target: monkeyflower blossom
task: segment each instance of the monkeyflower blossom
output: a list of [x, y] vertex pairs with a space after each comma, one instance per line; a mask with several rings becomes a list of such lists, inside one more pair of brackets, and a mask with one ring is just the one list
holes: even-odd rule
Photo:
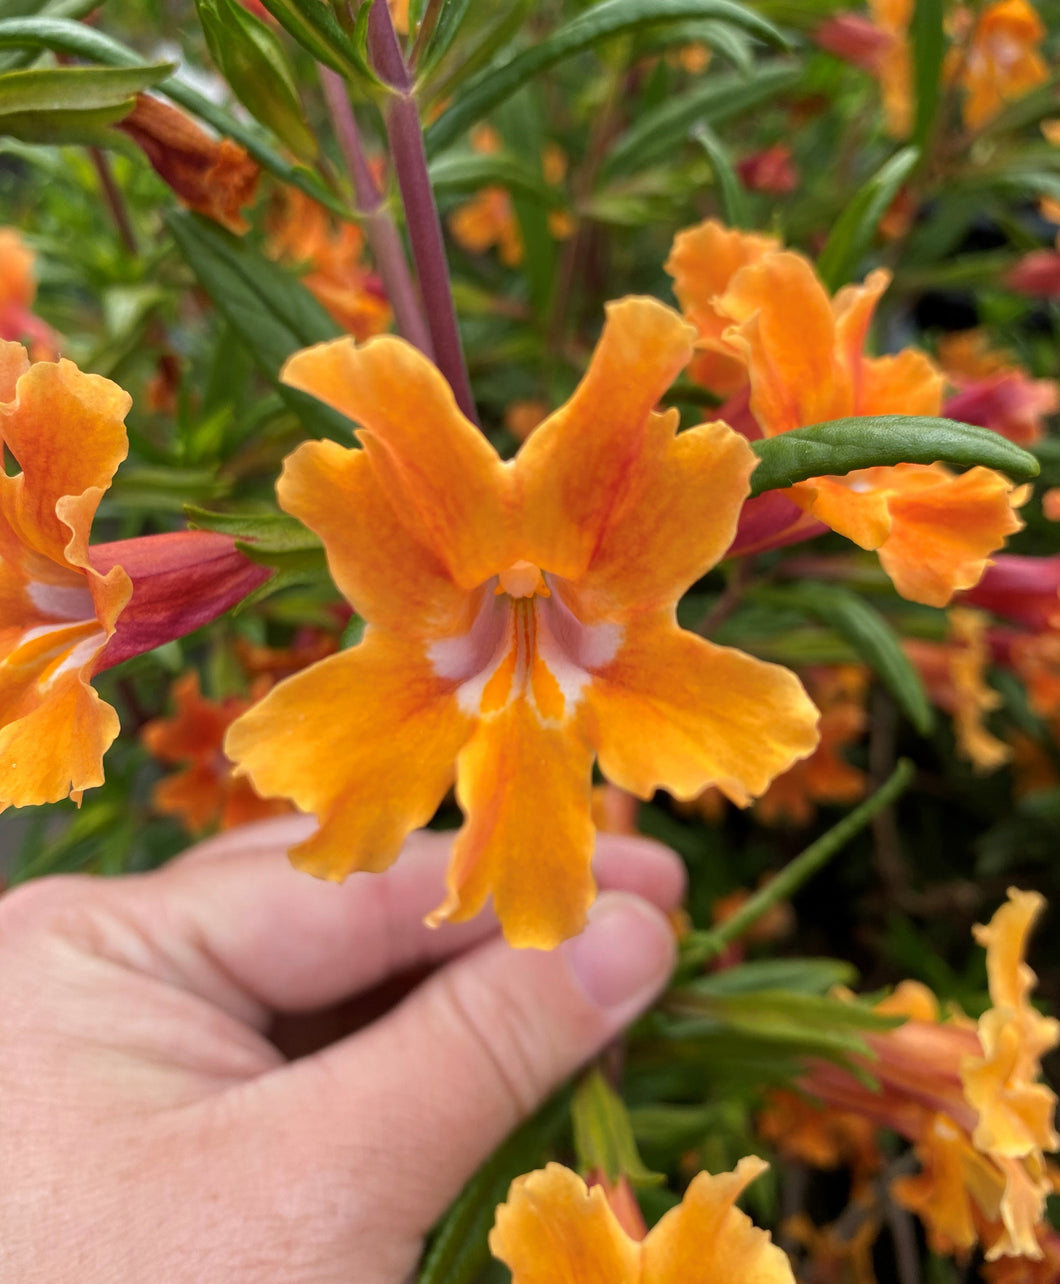
[[[297, 866], [329, 879], [389, 866], [411, 830], [427, 822], [453, 782], [467, 821], [456, 839], [445, 900], [428, 921], [464, 920], [479, 912], [489, 894], [510, 942], [548, 948], [580, 930], [593, 897], [591, 791], [593, 757], [610, 781], [644, 799], [660, 786], [688, 799], [712, 782], [742, 806], [817, 742], [816, 712], [794, 674], [682, 631], [675, 622], [675, 601], [725, 552], [747, 491], [755, 457], [744, 439], [719, 422], [676, 433], [678, 415], [653, 408], [691, 355], [694, 332], [671, 310], [648, 298], [614, 303], [588, 369], [572, 398], [531, 433], [515, 459], [506, 463], [459, 410], [443, 377], [421, 353], [392, 336], [326, 343], [296, 354], [285, 367], [284, 380], [333, 406], [360, 425], [361, 451], [327, 441], [302, 444], [288, 459], [277, 489], [281, 506], [321, 536], [336, 584], [367, 626], [362, 642], [282, 682], [230, 729], [225, 749], [264, 796], [284, 795], [318, 818], [319, 829], [290, 853]], [[541, 816], [549, 817], [550, 839], [541, 840]]]
[[978, 129], [999, 114], [1007, 103], [1021, 97], [1049, 78], [1048, 68], [1038, 49], [1046, 34], [1040, 18], [1033, 6], [1025, 0], [998, 0], [986, 6], [978, 17], [966, 47], [951, 63], [956, 81], [965, 91], [963, 118], [969, 128]]
[[599, 1184], [590, 1188], [575, 1173], [555, 1162], [513, 1181], [506, 1203], [499, 1206], [489, 1240], [492, 1253], [512, 1270], [512, 1284], [556, 1284], [560, 1281], [576, 1281], [580, 1284], [795, 1284], [786, 1254], [734, 1204], [748, 1184], [768, 1167], [762, 1160], [752, 1156], [740, 1160], [733, 1172], [713, 1175], [702, 1171], [690, 1184], [680, 1205], [664, 1215], [642, 1240], [635, 1239], [623, 1227]]
[[14, 227], [0, 228], [0, 340], [28, 342], [31, 359], [37, 360], [53, 360], [58, 354], [58, 334], [31, 310], [37, 292], [33, 271], [35, 256]]
[[[768, 247], [711, 221], [677, 235], [667, 268], [675, 277], [675, 290], [705, 342], [729, 352], [744, 364], [748, 397], [742, 416], [723, 408], [723, 416], [749, 435], [769, 436], [832, 419], [877, 415], [938, 415], [941, 406], [942, 377], [926, 354], [913, 349], [874, 359], [863, 353], [874, 310], [890, 279], [884, 270], [872, 272], [863, 285], [845, 287], [831, 300], [809, 262], [798, 254]], [[751, 523], [763, 513], [779, 535], [770, 546], [819, 533], [821, 523], [877, 554], [899, 593], [912, 600], [936, 606], [945, 605], [956, 591], [976, 584], [990, 556], [1020, 524], [1012, 509], [1019, 494], [1002, 475], [979, 466], [957, 476], [943, 465], [901, 464], [856, 470], [844, 476], [814, 478], [748, 507]], [[733, 551], [745, 553], [757, 550], [741, 533]], [[784, 518], [785, 502], [802, 513]], [[725, 263], [737, 268], [722, 284]], [[725, 254], [704, 255], [719, 245]]]
[[878, 1083], [878, 1091], [846, 1070], [831, 1064], [815, 1064], [800, 1086], [827, 1109], [858, 1114], [909, 1139], [922, 1171], [893, 1181], [893, 1196], [922, 1219], [934, 1252], [965, 1253], [980, 1243], [989, 1262], [1008, 1255], [1040, 1260], [1046, 1198], [1053, 1187], [1043, 1155], [1060, 1145], [1053, 1123], [1056, 1095], [1039, 1079], [1041, 1056], [1060, 1042], [1060, 1023], [1037, 1012], [1028, 1000], [1036, 977], [1024, 961], [1027, 936], [1045, 905], [1040, 894], [1010, 889], [1008, 901], [997, 910], [990, 923], [974, 928], [976, 940], [985, 947], [991, 1006], [976, 1023], [955, 1011], [942, 1021], [935, 996], [923, 985], [906, 981], [876, 1007], [877, 1012], [906, 1018], [904, 1025], [866, 1038], [875, 1057], [863, 1067]]
[[262, 581], [268, 573], [237, 554], [230, 538], [206, 532], [178, 532], [90, 548], [88, 536], [98, 505], [128, 447], [123, 423], [131, 398], [110, 380], [81, 372], [71, 361], [31, 363], [20, 343], [0, 343], [0, 448], [20, 470], [0, 473], [0, 807], [80, 799], [84, 789], [102, 783], [102, 755], [118, 733], [118, 716], [92, 689], [89, 678], [103, 668], [179, 636], [220, 613]]

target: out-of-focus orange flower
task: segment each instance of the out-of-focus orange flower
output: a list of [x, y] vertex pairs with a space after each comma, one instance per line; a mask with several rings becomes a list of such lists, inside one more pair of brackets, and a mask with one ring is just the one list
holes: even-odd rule
[[1002, 704], [1001, 696], [985, 681], [985, 669], [990, 658], [986, 635], [987, 618], [981, 613], [967, 608], [954, 608], [948, 614], [949, 638], [945, 643], [913, 638], [903, 639], [903, 648], [917, 669], [932, 702], [952, 716], [958, 753], [982, 773], [994, 771], [1010, 759], [1010, 747], [988, 731], [985, 725], [985, 717]]
[[869, 9], [876, 27], [889, 39], [886, 45], [880, 52], [875, 69], [880, 85], [887, 133], [896, 138], [906, 138], [910, 132], [913, 123], [912, 68], [911, 53], [908, 33], [913, 13], [914, 0], [869, 0]]
[[984, 1263], [980, 1269], [982, 1277], [988, 1284], [1055, 1284], [1060, 1278], [1060, 1234], [1051, 1227], [1038, 1227], [1037, 1236], [1041, 1256], [1033, 1258], [1008, 1256]]
[[505, 1203], [499, 1206], [489, 1240], [492, 1253], [512, 1271], [512, 1284], [556, 1284], [561, 1279], [587, 1284], [789, 1284], [794, 1284], [788, 1257], [734, 1205], [745, 1187], [768, 1166], [759, 1158], [742, 1158], [734, 1172], [712, 1175], [703, 1171], [691, 1182], [680, 1205], [666, 1214], [642, 1241], [632, 1238], [623, 1228], [599, 1185], [590, 1189], [576, 1174], [556, 1163], [514, 1180]]
[[741, 182], [749, 191], [780, 195], [794, 191], [799, 186], [800, 176], [794, 163], [791, 148], [785, 144], [776, 144], [745, 157], [737, 163], [736, 170]]
[[1042, 493], [1041, 499], [1043, 516], [1052, 521], [1060, 521], [1060, 487], [1051, 487]]
[[[830, 419], [861, 415], [939, 414], [943, 379], [926, 355], [912, 348], [879, 359], [864, 356], [866, 337], [876, 303], [890, 281], [886, 271], [873, 271], [862, 286], [844, 287], [831, 302], [809, 263], [797, 254], [777, 250], [738, 270], [713, 307], [733, 322], [722, 339], [744, 358], [750, 379], [750, 409], [765, 436]], [[945, 605], [956, 591], [977, 583], [991, 554], [1021, 525], [1012, 508], [1018, 493], [1002, 475], [978, 466], [956, 477], [943, 465], [902, 464], [858, 470], [845, 476], [814, 478], [785, 492], [801, 509], [862, 547], [877, 550], [882, 565], [903, 597], [937, 606]]]
[[[790, 936], [796, 925], [795, 913], [789, 901], [781, 901], [768, 909], [749, 926], [739, 939], [731, 944], [728, 951], [719, 961], [730, 967], [741, 960], [745, 954], [744, 946], [749, 943], [772, 943]], [[721, 926], [735, 916], [751, 898], [751, 893], [745, 888], [738, 888], [715, 900], [711, 906], [711, 921], [714, 926]], [[767, 873], [758, 880], [759, 889], [765, 887], [772, 881], [773, 875]]]
[[1035, 977], [1024, 961], [1027, 935], [1045, 904], [1040, 894], [1010, 889], [1008, 901], [998, 909], [990, 923], [975, 929], [976, 939], [985, 947], [991, 1006], [975, 1024], [956, 1011], [941, 1022], [935, 997], [922, 985], [907, 981], [877, 1007], [878, 1012], [906, 1017], [905, 1025], [867, 1037], [875, 1058], [864, 1067], [879, 1084], [878, 1092], [837, 1065], [816, 1064], [801, 1083], [806, 1092], [830, 1107], [859, 1114], [910, 1139], [922, 1165], [919, 1174], [897, 1179], [891, 1187], [896, 1199], [922, 1219], [934, 1252], [962, 1253], [981, 1243], [990, 1262], [1006, 1255], [1040, 1259], [1045, 1199], [1052, 1187], [1043, 1155], [1060, 1144], [1053, 1126], [1055, 1095], [1039, 1081], [1041, 1055], [1060, 1041], [1060, 1023], [1040, 1015], [1028, 1001]]
[[152, 166], [164, 181], [188, 207], [220, 223], [235, 233], [243, 233], [249, 226], [241, 211], [254, 200], [261, 169], [242, 147], [229, 140], [212, 138], [188, 115], [154, 97], [138, 93], [134, 109], [115, 126], [131, 137], [144, 152]]
[[525, 441], [532, 431], [548, 416], [548, 406], [542, 401], [528, 399], [514, 402], [507, 408], [504, 419], [504, 425], [520, 442]]
[[35, 259], [34, 253], [15, 228], [0, 227], [0, 340], [26, 342], [31, 360], [54, 360], [58, 354], [59, 337], [54, 330], [32, 312], [32, 308], [36, 294], [36, 284], [33, 271]]
[[785, 1155], [821, 1169], [848, 1167], [852, 1170], [856, 1187], [880, 1168], [882, 1162], [875, 1125], [861, 1114], [820, 1107], [798, 1092], [779, 1089], [770, 1093], [764, 1106], [757, 1116], [757, 1131], [764, 1139], [779, 1147]]
[[968, 330], [947, 337], [940, 342], [938, 352], [939, 362], [946, 377], [959, 390], [943, 405], [943, 414], [959, 421], [992, 429], [1020, 445], [1033, 445], [1044, 433], [1043, 417], [1060, 410], [1060, 386], [1055, 380], [1033, 379], [1003, 354], [991, 348], [983, 330]]
[[842, 666], [834, 669], [812, 670], [807, 676], [808, 690], [821, 712], [820, 741], [814, 753], [777, 777], [755, 806], [755, 815], [764, 824], [806, 825], [814, 819], [817, 803], [852, 803], [864, 796], [869, 782], [865, 773], [848, 762], [839, 751], [861, 737], [867, 724], [865, 705], [867, 672], [858, 666]]
[[783, 1222], [781, 1231], [785, 1239], [793, 1240], [807, 1251], [805, 1259], [796, 1262], [797, 1278], [804, 1284], [878, 1284], [873, 1259], [873, 1246], [880, 1230], [880, 1218], [867, 1207], [851, 1232], [841, 1231], [839, 1224], [818, 1228], [806, 1214], [796, 1214]]
[[379, 278], [364, 262], [364, 237], [360, 228], [351, 222], [336, 223], [324, 207], [296, 189], [286, 188], [269, 218], [268, 251], [271, 257], [305, 269], [302, 282], [338, 324], [356, 339], [362, 340], [385, 331], [390, 324], [391, 311]]
[[727, 228], [716, 220], [711, 219], [678, 233], [664, 267], [674, 280], [673, 289], [683, 312], [698, 331], [695, 356], [689, 368], [689, 376], [721, 396], [729, 395], [747, 383], [747, 371], [741, 357], [723, 338], [731, 319], [717, 310], [716, 301], [725, 291], [739, 269], [780, 248], [780, 244], [774, 237]]
[[153, 719], [144, 726], [142, 736], [146, 749], [163, 763], [181, 765], [183, 769], [156, 784], [153, 794], [154, 807], [163, 814], [178, 817], [191, 834], [198, 833], [215, 824], [224, 829], [292, 810], [286, 800], [260, 798], [245, 778], [235, 777], [222, 751], [223, 737], [230, 723], [250, 706], [252, 700], [233, 696], [219, 702], [202, 697], [197, 672], [188, 672], [173, 685], [173, 697], [176, 709], [174, 717]]
[[1023, 682], [1031, 710], [1051, 723], [1060, 721], [1060, 633], [1044, 632], [1016, 637], [1010, 642], [1009, 653], [1011, 665]]
[[[686, 799], [714, 782], [739, 805], [763, 791], [772, 777], [816, 745], [816, 712], [794, 674], [683, 632], [676, 624], [673, 604], [729, 544], [755, 459], [746, 442], [724, 424], [702, 425], [676, 435], [677, 413], [656, 414], [653, 407], [691, 356], [693, 332], [674, 312], [651, 299], [632, 298], [613, 304], [587, 373], [568, 403], [545, 420], [508, 464], [459, 412], [446, 381], [421, 353], [389, 335], [358, 346], [344, 339], [296, 354], [285, 367], [285, 381], [320, 398], [360, 424], [364, 450], [348, 450], [334, 442], [307, 442], [288, 458], [278, 489], [281, 505], [321, 536], [336, 583], [368, 627], [361, 643], [283, 682], [231, 727], [225, 749], [265, 795], [286, 795], [320, 820], [320, 829], [290, 853], [299, 867], [332, 879], [391, 864], [410, 829], [426, 822], [454, 780], [467, 821], [455, 843], [446, 899], [429, 921], [463, 920], [476, 914], [490, 894], [509, 941], [545, 948], [580, 930], [592, 899], [590, 793], [593, 756], [609, 780], [642, 799], [661, 786]], [[554, 838], [545, 852], [537, 837], [540, 815], [550, 815]]]
[[1006, 104], [1024, 95], [1048, 78], [1048, 69], [1038, 49], [1045, 35], [1045, 29], [1034, 7], [1025, 0], [997, 0], [982, 11], [965, 48], [956, 52], [951, 64], [958, 84], [965, 92], [962, 117], [969, 128], [978, 129], [996, 116]]

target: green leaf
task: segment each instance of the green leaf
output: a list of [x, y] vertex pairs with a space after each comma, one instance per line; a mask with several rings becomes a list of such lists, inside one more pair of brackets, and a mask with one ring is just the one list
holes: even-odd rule
[[826, 244], [817, 262], [817, 271], [828, 289], [833, 292], [852, 279], [877, 230], [878, 225], [903, 183], [916, 166], [920, 156], [920, 148], [907, 146], [890, 158], [849, 201], [833, 227]]
[[751, 478], [751, 495], [784, 488], [815, 477], [842, 475], [861, 468], [892, 465], [904, 462], [925, 464], [943, 462], [965, 467], [980, 465], [1003, 472], [1018, 482], [1033, 481], [1041, 469], [1035, 457], [993, 431], [938, 417], [920, 416], [857, 416], [816, 424], [749, 443], [761, 461]]
[[750, 226], [744, 191], [733, 168], [724, 145], [706, 123], [701, 121], [692, 131], [692, 137], [702, 148], [709, 160], [714, 176], [724, 221], [729, 227], [744, 228]]
[[900, 638], [884, 617], [858, 594], [842, 586], [813, 583], [788, 586], [782, 589], [768, 590], [772, 599], [787, 606], [796, 605], [831, 628], [848, 643], [879, 677], [921, 734], [928, 735], [934, 724], [934, 714], [917, 671], [902, 649]]
[[646, 164], [655, 164], [665, 159], [667, 148], [684, 141], [690, 128], [698, 122], [716, 124], [738, 115], [796, 83], [802, 73], [799, 67], [786, 61], [761, 67], [752, 80], [735, 73], [710, 76], [684, 94], [666, 101], [657, 108], [639, 115], [634, 125], [620, 137], [606, 158], [602, 172], [605, 179], [627, 174]]
[[461, 25], [470, 7], [471, 0], [442, 0], [433, 28], [416, 60], [417, 75], [427, 75], [446, 53], [459, 31]]
[[65, 67], [10, 71], [0, 75], [0, 133], [35, 143], [96, 143], [107, 140], [107, 129], [133, 109], [135, 94], [165, 78], [173, 71], [174, 63], [160, 63], [126, 68], [95, 68]]
[[539, 169], [535, 172], [510, 152], [501, 152], [485, 155], [466, 154], [449, 151], [431, 160], [429, 167], [430, 182], [436, 194], [478, 191], [485, 186], [500, 185], [513, 192], [522, 192], [545, 205], [558, 206], [565, 203], [564, 194], [544, 181]]
[[729, 23], [781, 48], [787, 43], [775, 27], [750, 10], [728, 0], [603, 0], [570, 21], [550, 36], [518, 54], [499, 67], [489, 69], [473, 79], [442, 118], [426, 131], [425, 139], [428, 151], [440, 151], [458, 138], [469, 127], [521, 87], [557, 63], [611, 36], [634, 33], [655, 24], [689, 18], [712, 18]]
[[273, 30], [234, 0], [194, 0], [212, 57], [235, 95], [253, 116], [268, 127], [300, 158], [311, 161], [317, 156], [318, 149], [315, 136], [307, 125], [294, 77], [283, 48]]
[[824, 996], [837, 985], [850, 986], [857, 978], [856, 970], [849, 962], [828, 958], [777, 958], [752, 960], [719, 970], [701, 978], [696, 982], [701, 993], [727, 995], [756, 991], [780, 989]]
[[487, 1237], [493, 1224], [497, 1205], [505, 1200], [512, 1180], [539, 1165], [567, 1117], [567, 1095], [560, 1092], [503, 1143], [469, 1181], [436, 1229], [420, 1270], [417, 1284], [473, 1284], [490, 1259]]
[[598, 1069], [594, 1067], [583, 1076], [574, 1093], [571, 1109], [575, 1149], [582, 1172], [601, 1171], [613, 1182], [625, 1175], [634, 1185], [655, 1185], [663, 1182], [663, 1175], [647, 1169], [639, 1154], [625, 1103], [606, 1081]]
[[167, 215], [167, 225], [190, 268], [253, 358], [309, 432], [351, 443], [351, 425], [345, 417], [304, 393], [280, 383], [278, 374], [287, 358], [300, 349], [338, 336], [340, 331], [331, 318], [294, 276], [212, 222], [181, 210]]
[[923, 151], [929, 142], [939, 107], [946, 42], [943, 23], [944, 15], [944, 0], [917, 0], [912, 9], [910, 32], [912, 48], [913, 84], [916, 107], [912, 143]]
[[191, 526], [229, 535], [241, 545], [249, 544], [261, 553], [318, 551], [322, 548], [321, 540], [295, 518], [275, 510], [254, 511], [250, 510], [219, 512], [186, 505], [183, 511]]
[[[155, 87], [167, 97], [244, 147], [256, 161], [283, 182], [292, 184], [342, 217], [349, 217], [349, 209], [330, 192], [311, 171], [288, 161], [273, 148], [256, 127], [242, 123], [209, 99], [178, 79], [168, 78]], [[142, 59], [128, 47], [97, 30], [69, 19], [43, 17], [23, 19], [0, 19], [0, 48], [22, 48], [45, 49], [91, 60], [115, 67], [143, 67]], [[105, 141], [113, 143], [113, 136]]]
[[309, 52], [315, 60], [348, 78], [355, 78], [371, 84], [379, 84], [378, 79], [358, 50], [357, 46], [340, 26], [328, 4], [320, 0], [263, 0], [264, 6], [296, 42]]

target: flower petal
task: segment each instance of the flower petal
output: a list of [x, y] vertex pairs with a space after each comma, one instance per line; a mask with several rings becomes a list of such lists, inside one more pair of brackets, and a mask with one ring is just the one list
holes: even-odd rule
[[336, 654], [283, 681], [233, 724], [226, 737], [225, 751], [263, 796], [287, 796], [303, 811], [315, 813], [322, 827], [290, 853], [293, 864], [314, 874], [339, 881], [355, 870], [383, 870], [395, 859], [409, 831], [429, 821], [453, 779], [453, 762], [470, 729], [470, 721], [458, 708], [452, 684], [438, 680], [418, 645], [380, 630], [370, 629], [358, 647]]
[[549, 1163], [546, 1168], [514, 1179], [506, 1202], [497, 1208], [495, 1224], [489, 1235], [490, 1249], [512, 1272], [512, 1284], [640, 1284], [640, 1249], [619, 1225], [600, 1187], [588, 1189], [579, 1176], [559, 1164]]
[[[87, 543], [88, 530], [98, 502], [128, 450], [124, 419], [132, 399], [114, 383], [99, 376], [82, 373], [71, 361], [34, 363], [18, 380], [15, 400], [0, 406], [0, 437], [21, 467], [21, 474], [11, 477], [0, 475], [0, 512], [23, 543], [61, 565], [83, 565], [68, 558], [67, 547], [73, 542]], [[84, 501], [61, 520], [55, 509], [64, 496]]]
[[649, 298], [629, 298], [607, 305], [607, 320], [587, 371], [570, 400], [541, 424], [524, 444], [515, 462], [516, 481], [533, 524], [524, 532], [525, 549], [519, 556], [565, 578], [579, 578], [590, 564], [618, 506], [624, 502], [640, 477], [646, 440], [652, 428], [651, 410], [691, 356], [694, 331], [671, 309]]
[[714, 1175], [701, 1171], [690, 1185], [681, 1204], [666, 1214], [643, 1242], [643, 1284], [716, 1284], [719, 1280], [737, 1284], [795, 1284], [787, 1254], [773, 1244], [769, 1233], [754, 1226], [749, 1217], [734, 1205], [744, 1188], [769, 1166], [762, 1160], [750, 1155], [740, 1160], [734, 1172]]
[[679, 629], [671, 616], [659, 613], [632, 623], [614, 660], [596, 672], [585, 693], [588, 736], [597, 749], [601, 771], [616, 785], [644, 799], [660, 786], [686, 801], [713, 784], [740, 806], [764, 791], [775, 776], [812, 751], [818, 742], [817, 711], [794, 673], [728, 648], [720, 647]]
[[431, 362], [408, 343], [391, 336], [380, 336], [359, 347], [349, 338], [321, 344], [295, 354], [282, 370], [283, 381], [322, 400], [361, 425], [360, 437], [377, 482], [400, 521], [430, 550], [457, 584], [466, 589], [474, 588], [517, 558], [510, 550], [509, 490], [510, 473], [486, 439], [460, 412], [448, 384]]
[[[510, 699], [500, 711], [481, 720], [457, 762], [457, 798], [468, 819], [456, 840], [447, 879], [448, 896], [427, 922], [463, 921], [477, 914], [490, 894], [507, 941], [514, 946], [548, 949], [581, 930], [596, 890], [590, 867], [594, 838], [591, 816], [591, 751], [574, 724], [543, 721], [524, 695]], [[548, 817], [548, 840], [542, 842], [542, 817]]]
[[672, 604], [701, 576], [721, 559], [733, 538], [756, 459], [746, 440], [723, 423], [702, 424], [675, 437], [677, 414], [652, 415], [639, 462], [608, 520], [586, 573], [570, 593], [580, 617], [587, 622], [603, 617], [620, 618], [629, 610], [645, 611]]
[[9, 402], [15, 397], [17, 381], [29, 367], [29, 356], [24, 346], [20, 342], [0, 340], [0, 402]]
[[747, 374], [743, 361], [721, 337], [731, 321], [715, 308], [715, 298], [725, 292], [731, 279], [739, 269], [780, 248], [780, 243], [773, 237], [726, 227], [716, 220], [711, 219], [676, 234], [665, 269], [674, 279], [674, 292], [686, 317], [698, 329], [697, 351], [690, 369], [690, 377], [722, 396], [728, 395], [746, 383]]
[[343, 447], [333, 441], [305, 442], [286, 461], [276, 490], [282, 507], [316, 533], [325, 545], [331, 577], [358, 614], [368, 621], [410, 636], [427, 637], [466, 631], [470, 624], [467, 613], [472, 604], [468, 593], [458, 586], [432, 547], [407, 525], [389, 500], [367, 452]]
[[854, 413], [855, 394], [851, 368], [841, 361], [831, 303], [811, 265], [800, 255], [790, 252], [775, 252], [739, 271], [715, 306], [736, 323], [725, 331], [725, 338], [746, 360], [751, 384], [751, 409], [766, 436]]
[[[33, 703], [25, 712], [0, 727], [0, 808], [55, 802], [69, 796], [79, 803], [83, 790], [103, 783], [102, 756], [119, 732], [119, 720], [113, 708], [102, 701], [83, 678], [84, 666], [78, 671], [67, 670], [52, 676], [44, 693], [22, 691]], [[19, 674], [9, 675], [5, 667], [2, 684], [5, 688], [12, 675], [18, 683]], [[0, 689], [0, 704], [9, 693]]]
[[899, 593], [908, 599], [934, 606], [945, 606], [957, 590], [973, 587], [983, 574], [990, 554], [1003, 546], [1005, 538], [1023, 526], [1013, 510], [1014, 489], [1002, 475], [978, 466], [956, 477], [938, 466], [898, 465], [892, 470], [902, 480], [902, 488], [888, 500], [892, 523], [890, 534], [879, 550], [880, 561]]

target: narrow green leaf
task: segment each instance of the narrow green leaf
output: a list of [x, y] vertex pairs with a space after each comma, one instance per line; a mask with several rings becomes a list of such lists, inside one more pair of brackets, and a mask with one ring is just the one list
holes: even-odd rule
[[749, 9], [728, 0], [605, 0], [577, 16], [547, 38], [517, 54], [498, 68], [490, 68], [472, 80], [444, 116], [426, 131], [427, 150], [438, 152], [457, 139], [468, 128], [523, 85], [562, 60], [587, 49], [609, 37], [636, 32], [648, 26], [689, 18], [712, 18], [729, 23], [781, 48], [787, 41], [774, 26]]
[[521, 192], [546, 205], [562, 205], [565, 199], [563, 193], [545, 182], [539, 170], [535, 171], [509, 151], [483, 155], [448, 151], [433, 159], [429, 166], [430, 183], [436, 194], [478, 191], [485, 186], [500, 185], [513, 192]]
[[818, 995], [826, 995], [838, 985], [851, 986], [857, 978], [857, 970], [849, 962], [828, 958], [768, 958], [748, 961], [710, 973], [698, 979], [697, 984], [703, 993], [725, 995], [755, 991], [780, 989]]
[[926, 147], [933, 131], [941, 96], [943, 65], [946, 49], [943, 0], [918, 0], [913, 6], [910, 28], [912, 51], [914, 95], [916, 107], [912, 143], [923, 151]]
[[595, 1066], [584, 1075], [575, 1090], [571, 1105], [571, 1114], [578, 1165], [583, 1172], [601, 1171], [613, 1182], [625, 1175], [634, 1185], [656, 1185], [663, 1181], [663, 1175], [649, 1170], [644, 1164], [639, 1154], [625, 1103], [604, 1078]]
[[129, 99], [115, 106], [84, 111], [72, 110], [35, 110], [0, 114], [0, 134], [31, 144], [58, 145], [104, 146], [112, 139], [112, 126], [132, 109], [133, 100]]
[[512, 1180], [540, 1164], [567, 1117], [568, 1095], [560, 1092], [501, 1145], [469, 1181], [436, 1229], [420, 1270], [417, 1284], [473, 1284], [490, 1259], [487, 1237], [493, 1224], [497, 1205], [505, 1200]]
[[860, 595], [844, 587], [814, 583], [794, 585], [776, 592], [776, 600], [799, 607], [831, 628], [851, 646], [887, 687], [920, 733], [927, 735], [934, 725], [934, 714], [917, 671], [902, 649], [900, 638], [884, 617]]
[[1018, 482], [1033, 481], [1041, 469], [1035, 457], [993, 431], [942, 418], [923, 416], [858, 416], [813, 425], [749, 443], [761, 461], [751, 477], [751, 495], [788, 487], [815, 477], [842, 475], [861, 468], [899, 464], [944, 462], [964, 467], [980, 465], [1004, 472]]
[[320, 539], [293, 517], [275, 510], [257, 511], [250, 510], [219, 512], [185, 504], [184, 512], [189, 524], [197, 528], [228, 534], [241, 544], [253, 544], [261, 553], [315, 551], [322, 547]]
[[167, 224], [188, 265], [258, 365], [309, 431], [351, 443], [350, 421], [316, 399], [279, 382], [279, 373], [288, 356], [301, 348], [339, 336], [340, 331], [331, 318], [294, 276], [210, 221], [182, 210], [167, 215]]
[[712, 168], [724, 220], [727, 225], [734, 228], [745, 228], [750, 226], [744, 191], [732, 166], [725, 148], [721, 141], [705, 122], [701, 121], [692, 131], [692, 137], [700, 145], [707, 156]]
[[[256, 161], [282, 181], [297, 187], [341, 217], [350, 217], [350, 211], [312, 172], [287, 160], [272, 147], [257, 128], [237, 120], [222, 108], [180, 80], [172, 78], [158, 82], [157, 90], [245, 148]], [[142, 59], [131, 49], [98, 30], [66, 18], [41, 17], [22, 19], [0, 19], [0, 48], [46, 49], [92, 60], [114, 67], [142, 67]]]
[[656, 164], [666, 159], [668, 148], [684, 141], [690, 128], [699, 121], [714, 125], [743, 113], [796, 83], [802, 70], [791, 62], [781, 62], [761, 67], [752, 80], [734, 72], [710, 76], [684, 94], [667, 100], [658, 107], [640, 115], [633, 126], [618, 139], [605, 160], [602, 173], [604, 179], [630, 173], [647, 164]]
[[263, 0], [264, 6], [296, 42], [309, 52], [313, 58], [339, 73], [371, 84], [378, 83], [378, 79], [359, 53], [355, 43], [340, 26], [329, 6], [321, 0]]
[[829, 290], [834, 291], [852, 279], [875, 234], [880, 221], [903, 183], [916, 166], [920, 156], [920, 148], [907, 146], [890, 158], [851, 199], [836, 222], [817, 263], [818, 273]]
[[66, 67], [19, 70], [0, 75], [0, 114], [32, 112], [83, 112], [118, 108], [127, 111], [135, 94], [161, 81], [175, 69], [171, 62], [124, 68], [100, 68]]
[[415, 63], [418, 76], [428, 76], [431, 70], [444, 56], [458, 33], [461, 25], [470, 7], [471, 0], [442, 0], [432, 29], [427, 35], [422, 49], [418, 51]]

